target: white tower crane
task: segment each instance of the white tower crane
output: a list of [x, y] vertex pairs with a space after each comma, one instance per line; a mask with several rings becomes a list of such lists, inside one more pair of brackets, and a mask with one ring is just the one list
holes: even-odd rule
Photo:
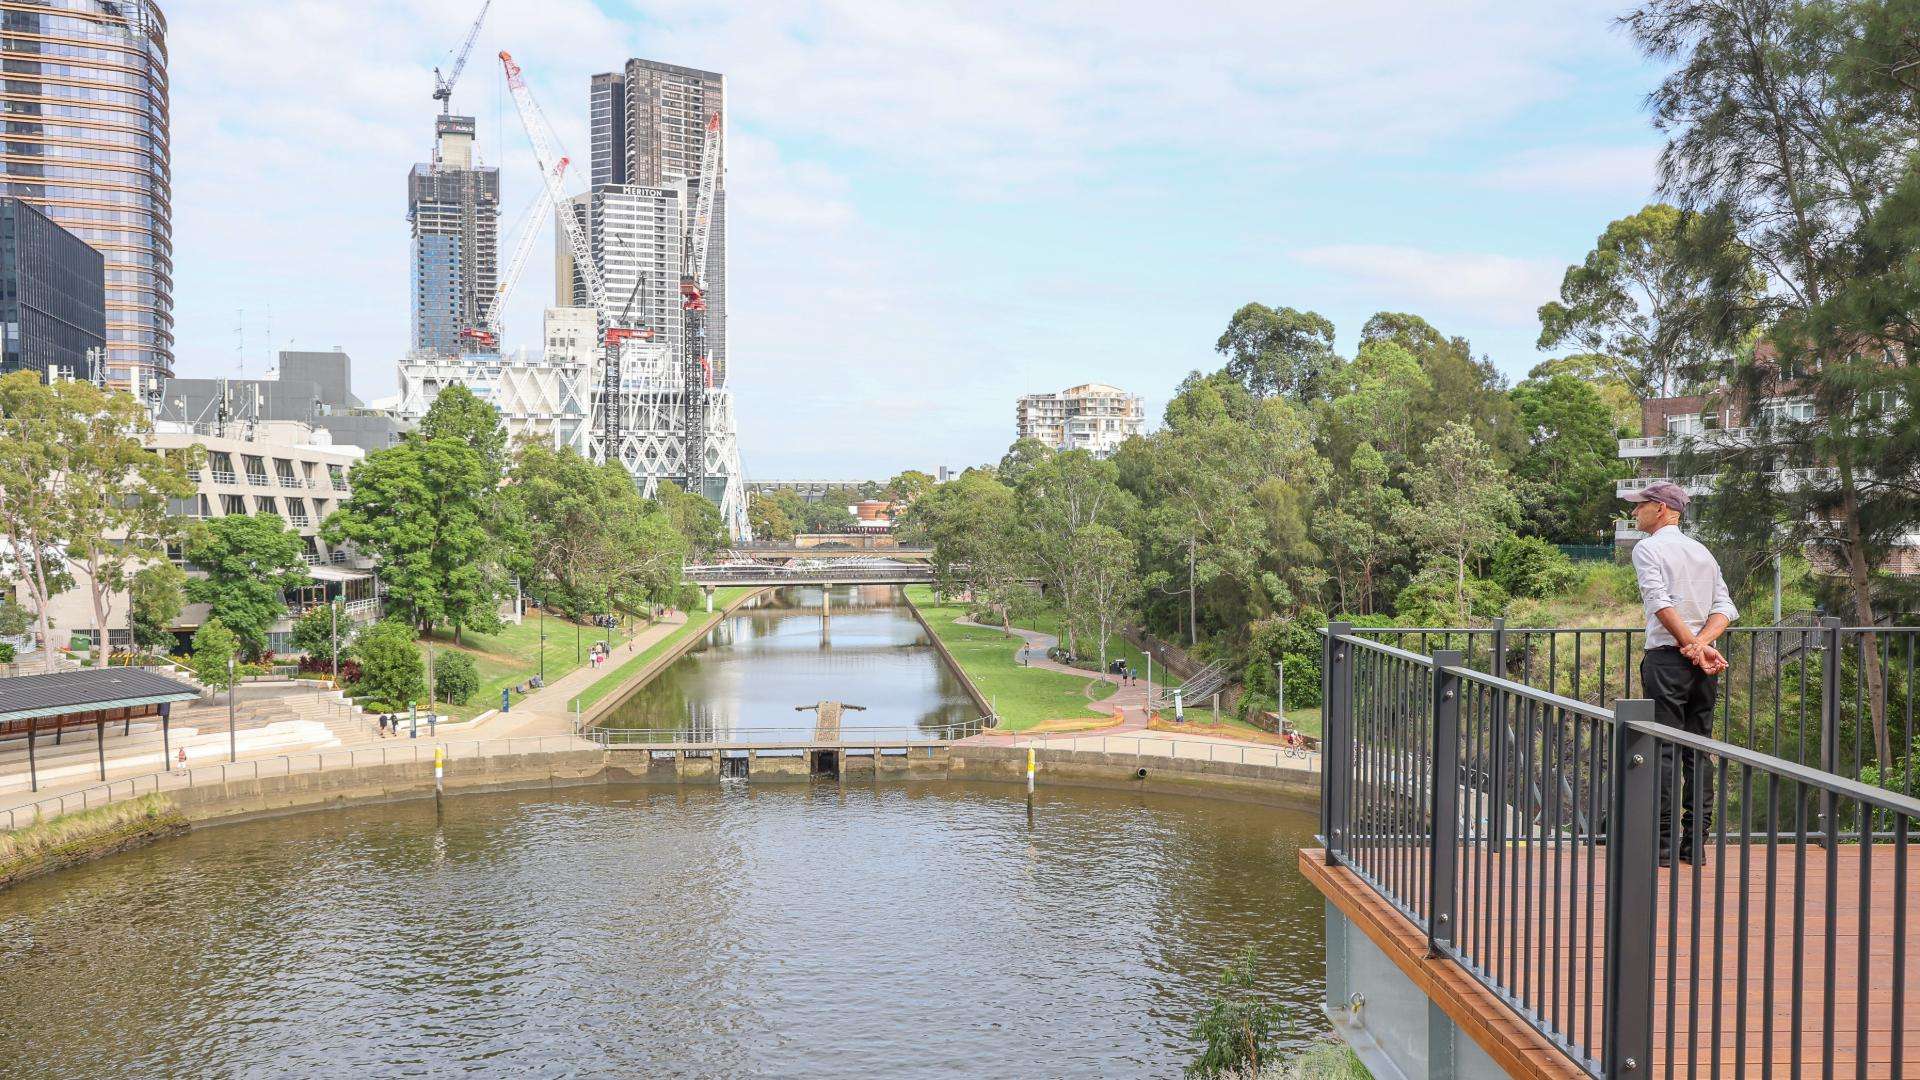
[[[543, 186], [521, 224], [506, 271], [497, 285], [480, 326], [460, 331], [460, 336], [483, 349], [497, 349], [501, 338], [503, 315], [506, 302], [520, 278], [541, 231], [544, 220], [553, 204], [550, 187]], [[562, 178], [570, 160], [563, 156], [555, 165], [556, 178]]]
[[687, 490], [704, 493], [706, 474], [706, 428], [708, 391], [712, 384], [712, 365], [708, 354], [705, 322], [708, 252], [722, 138], [721, 116], [715, 111], [706, 124], [697, 188], [683, 246], [683, 269], [682, 282], [684, 342], [684, 452]]
[[567, 236], [573, 254], [576, 272], [581, 273], [587, 288], [589, 303], [603, 322], [609, 319], [610, 311], [604, 283], [584, 230], [570, 206], [570, 199], [561, 183], [560, 157], [556, 154], [551, 130], [525, 82], [521, 68], [505, 50], [499, 53], [509, 87], [531, 144], [553, 205], [561, 210], [557, 215]]
[[463, 70], [478, 33], [490, 8], [492, 0], [485, 0], [457, 54], [449, 74], [443, 77], [438, 66], [434, 70], [435, 88], [431, 97], [441, 103], [442, 114], [447, 115], [450, 110], [450, 100], [453, 88]]

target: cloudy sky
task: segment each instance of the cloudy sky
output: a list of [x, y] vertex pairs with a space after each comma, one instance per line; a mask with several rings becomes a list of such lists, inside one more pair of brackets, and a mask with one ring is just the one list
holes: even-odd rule
[[[1319, 310], [1338, 325], [1345, 350], [1373, 310], [1411, 310], [1460, 335], [1516, 378], [1537, 362], [1535, 310], [1608, 222], [1648, 200], [1657, 144], [1641, 105], [1655, 78], [1611, 24], [1623, 4], [1582, 0], [1229, 0], [1204, 4], [881, 0], [713, 0], [699, 5], [635, 0], [497, 0], [455, 95], [456, 111], [478, 116], [482, 156], [503, 169], [503, 230], [512, 227], [536, 194], [537, 177], [495, 54], [513, 51], [568, 151], [584, 162], [587, 78], [634, 55], [720, 71], [729, 77], [730, 360], [746, 470], [756, 479], [885, 477], [901, 469], [994, 461], [1011, 439], [1016, 396], [1100, 379], [1146, 394], [1153, 418], [1186, 371], [1219, 365], [1211, 346], [1233, 309], [1249, 300]], [[262, 374], [275, 348], [346, 348], [363, 398], [392, 393], [409, 326], [404, 174], [431, 149], [433, 66], [449, 63], [479, 0], [177, 0], [169, 5], [180, 375]], [[552, 291], [551, 240], [543, 240], [507, 311], [507, 345], [535, 344]]]

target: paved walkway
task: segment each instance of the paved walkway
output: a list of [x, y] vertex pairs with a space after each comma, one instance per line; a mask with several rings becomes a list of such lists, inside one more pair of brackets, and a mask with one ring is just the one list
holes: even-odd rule
[[539, 735], [571, 734], [573, 730], [572, 702], [576, 697], [629, 659], [664, 639], [689, 620], [684, 612], [672, 611], [639, 633], [628, 643], [615, 648], [606, 664], [599, 668], [583, 666], [525, 697], [515, 701], [510, 712], [493, 714], [479, 724], [465, 737], [479, 739], [493, 739]]
[[[1028, 655], [1027, 666], [1114, 684], [1119, 687], [1112, 695], [1102, 700], [1089, 702], [1090, 708], [1114, 716], [1115, 724], [1093, 730], [1105, 734], [1115, 734], [1145, 731], [1147, 727], [1146, 699], [1147, 687], [1143, 679], [1135, 679], [1129, 684], [1122, 676], [1073, 667], [1048, 658], [1049, 651], [1059, 644], [1057, 636], [1015, 626], [1011, 631], [1027, 643]], [[1001, 627], [957, 618], [956, 624], [1000, 632]], [[1045, 734], [1031, 737], [1038, 738], [1053, 737]]]

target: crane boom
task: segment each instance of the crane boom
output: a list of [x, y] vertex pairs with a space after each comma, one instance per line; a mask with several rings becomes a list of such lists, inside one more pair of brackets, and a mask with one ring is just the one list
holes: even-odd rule
[[683, 297], [683, 355], [682, 378], [684, 391], [683, 416], [685, 477], [687, 490], [705, 494], [707, 401], [714, 377], [708, 350], [705, 316], [706, 267], [721, 150], [722, 130], [720, 114], [716, 111], [708, 120], [703, 141], [697, 192], [685, 233], [681, 290]]
[[[496, 345], [500, 339], [504, 306], [523, 271], [541, 231], [542, 219], [552, 205], [551, 189], [543, 187], [523, 224], [505, 273], [497, 285], [486, 315], [480, 327], [477, 339], [488, 345]], [[563, 176], [570, 160], [562, 157], [555, 167], [555, 174]]]
[[603, 278], [595, 261], [584, 229], [572, 210], [569, 199], [560, 183], [551, 130], [525, 82], [521, 69], [507, 51], [499, 54], [515, 102], [553, 203], [560, 212], [556, 215], [567, 235], [576, 270], [585, 281], [590, 305], [604, 321], [611, 313]]
[[692, 225], [691, 276], [697, 288], [704, 293], [707, 284], [706, 267], [715, 191], [717, 184], [719, 151], [721, 140], [721, 116], [716, 111], [709, 119], [703, 144], [698, 187]]
[[485, 0], [457, 54], [450, 73], [443, 78], [438, 68], [435, 68], [435, 88], [431, 97], [441, 102], [443, 116], [449, 112], [451, 93], [467, 62], [471, 50], [493, 0]]

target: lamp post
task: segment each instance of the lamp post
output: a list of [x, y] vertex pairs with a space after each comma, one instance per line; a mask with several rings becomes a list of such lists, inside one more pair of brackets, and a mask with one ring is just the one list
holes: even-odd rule
[[331, 622], [332, 677], [336, 689], [338, 689], [339, 679], [338, 646], [338, 624], [339, 602], [337, 598], [334, 603], [330, 605]]
[[235, 658], [231, 651], [227, 659], [227, 671], [229, 678], [229, 724], [230, 746], [230, 761], [237, 762], [237, 740], [235, 716], [235, 693], [237, 689]]
[[539, 602], [540, 616], [540, 654], [539, 661], [541, 682], [544, 686], [544, 667], [545, 633], [544, 624], [545, 606], [544, 602]]

